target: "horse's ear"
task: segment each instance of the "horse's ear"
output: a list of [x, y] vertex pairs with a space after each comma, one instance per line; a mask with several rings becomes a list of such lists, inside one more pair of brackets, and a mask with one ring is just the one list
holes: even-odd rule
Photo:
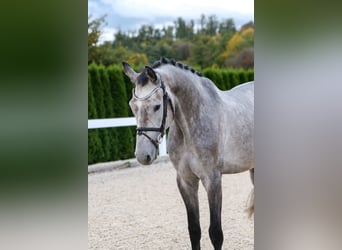
[[149, 79], [154, 83], [156, 83], [157, 79], [157, 77], [156, 73], [151, 67], [147, 66], [145, 66], [146, 72]]
[[135, 72], [127, 62], [122, 62], [122, 63], [124, 70], [125, 74], [129, 77], [132, 82], [135, 83], [136, 79], [137, 79], [138, 73]]

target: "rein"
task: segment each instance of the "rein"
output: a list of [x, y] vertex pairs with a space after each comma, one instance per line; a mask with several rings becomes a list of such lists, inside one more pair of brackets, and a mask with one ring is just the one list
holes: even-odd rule
[[[169, 100], [170, 102], [170, 106], [173, 112], [173, 107], [166, 91], [165, 86], [162, 80], [161, 79], [160, 86], [154, 89], [150, 94], [146, 96], [141, 98], [137, 97], [135, 93], [135, 89], [133, 89], [133, 97], [139, 100], [145, 100], [151, 97], [157, 90], [161, 88], [163, 92], [163, 111], [162, 122], [160, 127], [137, 127], [136, 132], [137, 130], [137, 135], [143, 135], [150, 140], [151, 143], [155, 146], [157, 150], [159, 149], [158, 145], [161, 143], [165, 134], [165, 130], [166, 130], [165, 126], [167, 115], [167, 104]], [[156, 132], [160, 132], [156, 140], [153, 140], [150, 136], [143, 132], [147, 132], [149, 131]]]

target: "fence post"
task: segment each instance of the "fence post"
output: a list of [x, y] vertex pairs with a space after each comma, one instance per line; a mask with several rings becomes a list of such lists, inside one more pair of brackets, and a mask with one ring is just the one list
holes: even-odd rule
[[167, 155], [167, 151], [166, 140], [166, 135], [162, 142], [159, 146], [159, 156], [162, 156]]

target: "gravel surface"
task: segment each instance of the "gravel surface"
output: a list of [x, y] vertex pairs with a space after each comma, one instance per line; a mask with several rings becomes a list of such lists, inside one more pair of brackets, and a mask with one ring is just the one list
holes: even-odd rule
[[[106, 172], [88, 174], [88, 249], [125, 249], [129, 250], [142, 249], [191, 249], [187, 228], [186, 210], [176, 184], [176, 172], [170, 162], [156, 164], [149, 166], [142, 166]], [[241, 249], [245, 250], [254, 249], [254, 219], [248, 219], [246, 210], [246, 202], [252, 187], [248, 171], [240, 174], [224, 175], [222, 180], [223, 188], [222, 223], [224, 235], [223, 249]], [[209, 219], [208, 204], [205, 189], [200, 184], [199, 195], [202, 234], [201, 245], [202, 249], [213, 249], [208, 235]]]

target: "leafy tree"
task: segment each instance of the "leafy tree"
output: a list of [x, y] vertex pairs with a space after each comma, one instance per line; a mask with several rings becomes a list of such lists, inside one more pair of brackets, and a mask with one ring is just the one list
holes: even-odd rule
[[246, 47], [250, 47], [254, 46], [254, 28], [253, 26], [249, 26], [245, 28], [240, 31], [241, 35], [244, 40], [244, 46]]
[[232, 36], [236, 31], [236, 29], [233, 19], [229, 18], [227, 19], [226, 19], [222, 22], [219, 24], [219, 33], [224, 34], [230, 34]]
[[242, 36], [238, 33], [235, 33], [231, 39], [227, 42], [226, 46], [226, 50], [224, 52], [224, 57], [229, 57], [231, 56], [239, 50], [242, 46], [244, 42], [244, 40]]
[[[174, 58], [175, 57], [175, 53], [172, 46], [167, 43], [164, 42], [164, 39], [159, 42], [158, 42], [156, 46], [158, 46], [160, 55], [160, 57]], [[155, 60], [150, 60], [150, 62], [152, 62]]]
[[186, 24], [185, 20], [184, 20], [180, 17], [176, 20], [178, 21], [175, 21], [176, 37], [178, 39], [186, 38], [186, 30], [187, 32], [186, 28]]
[[101, 45], [97, 47], [96, 48], [96, 58], [93, 59], [93, 62], [104, 65], [109, 65], [117, 62], [116, 60], [117, 58], [115, 54], [115, 50], [112, 49], [112, 47], [111, 42], [107, 42], [109, 41], [105, 42]]
[[166, 40], [164, 41], [171, 42], [172, 44], [173, 39], [174, 35], [173, 37], [174, 27], [172, 26], [166, 26], [168, 27], [163, 27], [162, 30], [162, 37]]
[[241, 31], [247, 28], [248, 28], [252, 27], [254, 30], [254, 22], [252, 21], [247, 22], [246, 24], [242, 25], [241, 30], [240, 28]]
[[247, 69], [254, 68], [254, 51], [253, 47], [246, 47], [248, 48], [244, 48], [235, 55], [233, 62], [233, 66], [236, 68], [242, 68]]
[[206, 35], [200, 35], [193, 44], [191, 48], [191, 55], [189, 59], [188, 60], [190, 65], [198, 65], [202, 68], [204, 68], [212, 66], [216, 60], [217, 55], [218, 57], [219, 51], [219, 44], [218, 37], [214, 37]]
[[113, 49], [124, 48], [131, 51], [135, 51], [140, 49], [141, 47], [140, 42], [140, 38], [138, 38], [138, 34], [137, 31], [128, 31], [127, 33], [123, 33], [120, 29], [115, 35], [114, 33], [114, 40], [112, 44], [112, 47]]
[[199, 32], [202, 34], [205, 34], [206, 24], [206, 16], [203, 14], [201, 14], [199, 24], [200, 24], [200, 28]]
[[219, 24], [219, 34], [221, 35], [220, 44], [220, 50], [224, 50], [227, 42], [236, 32], [236, 28], [234, 23], [232, 19], [230, 17], [229, 19], [225, 19], [222, 23]]
[[127, 61], [130, 65], [134, 65], [135, 67], [139, 67], [139, 68], [143, 67], [143, 66], [148, 64], [148, 60], [146, 54], [142, 53], [133, 53], [126, 59], [128, 60], [124, 60], [124, 58], [122, 58], [123, 60], [121, 61]]
[[212, 15], [208, 17], [208, 21], [206, 27], [206, 34], [212, 36], [216, 35], [217, 31], [218, 31], [219, 25], [216, 15]]
[[192, 43], [188, 41], [183, 41], [179, 40], [174, 42], [172, 47], [174, 52], [174, 56], [171, 57], [173, 57], [177, 60], [181, 60], [185, 61], [186, 60], [190, 57], [191, 51]]
[[105, 23], [105, 16], [99, 17], [101, 18], [94, 19], [93, 20], [91, 16], [88, 16], [88, 64], [92, 62], [96, 62], [96, 59], [98, 55], [98, 50], [97, 48], [100, 37], [102, 35], [103, 31], [102, 32], [102, 27]]
[[90, 27], [94, 27], [93, 32], [89, 32], [89, 37], [94, 37], [94, 39], [88, 39], [89, 49], [89, 63], [94, 62], [105, 65], [117, 64], [123, 61], [129, 60], [133, 62], [131, 65], [140, 67], [145, 63], [151, 63], [163, 56], [176, 59], [200, 68], [211, 67], [241, 67], [248, 68], [254, 66], [254, 56], [252, 56], [254, 44], [254, 26], [253, 22], [247, 22], [238, 32], [233, 21], [230, 17], [219, 21], [216, 15], [205, 16], [203, 13], [198, 21], [199, 29], [195, 31], [195, 22], [192, 20], [188, 21], [179, 16], [175, 21], [173, 25], [166, 26], [160, 29], [148, 24], [143, 25], [136, 31], [123, 32], [119, 30], [114, 36], [113, 42], [106, 42], [100, 45], [98, 43], [99, 37], [101, 33], [101, 26], [104, 22], [104, 18], [92, 21], [88, 21]]
[[224, 62], [224, 66], [237, 67], [241, 67], [248, 68], [254, 66], [254, 49], [253, 51], [254, 43], [254, 27], [249, 22], [248, 25], [244, 25], [240, 30], [240, 31], [235, 33], [229, 40], [226, 44], [225, 50], [220, 54], [219, 59], [220, 57], [220, 62]]
[[137, 41], [140, 43], [144, 44], [151, 43], [153, 39], [154, 35], [154, 30], [153, 26], [149, 25], [142, 25], [138, 31]]

